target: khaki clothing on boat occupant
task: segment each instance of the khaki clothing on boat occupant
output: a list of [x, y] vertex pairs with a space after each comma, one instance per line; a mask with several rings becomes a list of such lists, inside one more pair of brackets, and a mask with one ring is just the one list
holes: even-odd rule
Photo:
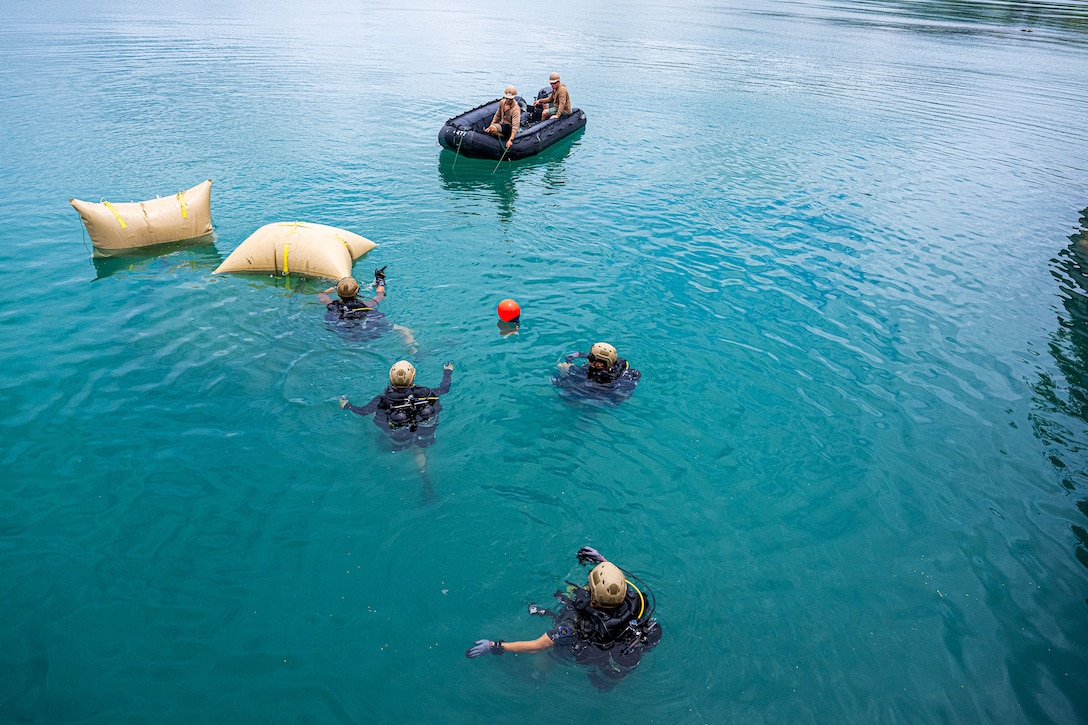
[[560, 82], [555, 88], [550, 95], [543, 99], [541, 99], [544, 104], [550, 104], [556, 107], [557, 111], [557, 115], [566, 116], [572, 114], [572, 107], [568, 89]]
[[502, 99], [490, 124], [509, 124], [511, 131], [509, 138], [511, 139], [515, 137], [520, 129], [521, 113], [520, 107], [516, 100], [512, 99]]

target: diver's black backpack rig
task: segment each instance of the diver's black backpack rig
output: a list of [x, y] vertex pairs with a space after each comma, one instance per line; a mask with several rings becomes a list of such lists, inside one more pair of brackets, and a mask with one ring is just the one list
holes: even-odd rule
[[[650, 651], [662, 638], [662, 628], [654, 617], [656, 610], [656, 599], [652, 591], [641, 579], [625, 569], [618, 567], [623, 572], [626, 582], [637, 593], [638, 613], [625, 608], [614, 617], [610, 611], [590, 607], [590, 590], [568, 580], [566, 590], [556, 591], [554, 595], [559, 606], [552, 611], [533, 604], [529, 605], [529, 614], [552, 617], [561, 635], [569, 635], [573, 641], [564, 647], [578, 664], [597, 665], [602, 675], [613, 681], [621, 679], [635, 669], [644, 653]], [[615, 636], [605, 639], [600, 634], [613, 631], [623, 627]], [[594, 561], [580, 554], [578, 558], [583, 565]]]

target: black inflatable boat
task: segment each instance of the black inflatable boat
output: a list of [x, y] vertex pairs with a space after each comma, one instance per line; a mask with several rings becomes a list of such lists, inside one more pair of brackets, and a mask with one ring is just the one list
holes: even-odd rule
[[[541, 108], [527, 105], [522, 97], [515, 98], [523, 109], [521, 127], [509, 150], [505, 150], [505, 144], [497, 137], [484, 132], [490, 123], [498, 107], [499, 98], [446, 121], [437, 136], [441, 146], [468, 158], [517, 160], [533, 156], [585, 127], [587, 118], [582, 110], [575, 108], [569, 116], [558, 118], [554, 117], [544, 121], [540, 120]], [[543, 97], [550, 91], [546, 88], [538, 98]]]

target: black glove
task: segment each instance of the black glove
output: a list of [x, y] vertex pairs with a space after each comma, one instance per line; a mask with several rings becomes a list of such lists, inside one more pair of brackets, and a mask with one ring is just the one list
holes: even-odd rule
[[385, 271], [386, 267], [384, 265], [382, 268], [374, 270], [374, 280], [376, 286], [385, 286]]

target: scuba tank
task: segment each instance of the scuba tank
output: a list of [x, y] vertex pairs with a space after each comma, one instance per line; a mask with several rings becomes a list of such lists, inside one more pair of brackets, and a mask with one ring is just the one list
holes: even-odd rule
[[415, 432], [421, 424], [428, 428], [437, 424], [436, 412], [430, 398], [417, 399], [414, 394], [410, 393], [401, 401], [391, 402], [388, 408], [387, 419], [391, 428], [408, 428], [410, 432]]
[[629, 673], [639, 664], [643, 653], [653, 648], [661, 640], [662, 632], [660, 625], [650, 617], [643, 625], [633, 621], [624, 635], [609, 651], [609, 663], [612, 669], [622, 677]]

